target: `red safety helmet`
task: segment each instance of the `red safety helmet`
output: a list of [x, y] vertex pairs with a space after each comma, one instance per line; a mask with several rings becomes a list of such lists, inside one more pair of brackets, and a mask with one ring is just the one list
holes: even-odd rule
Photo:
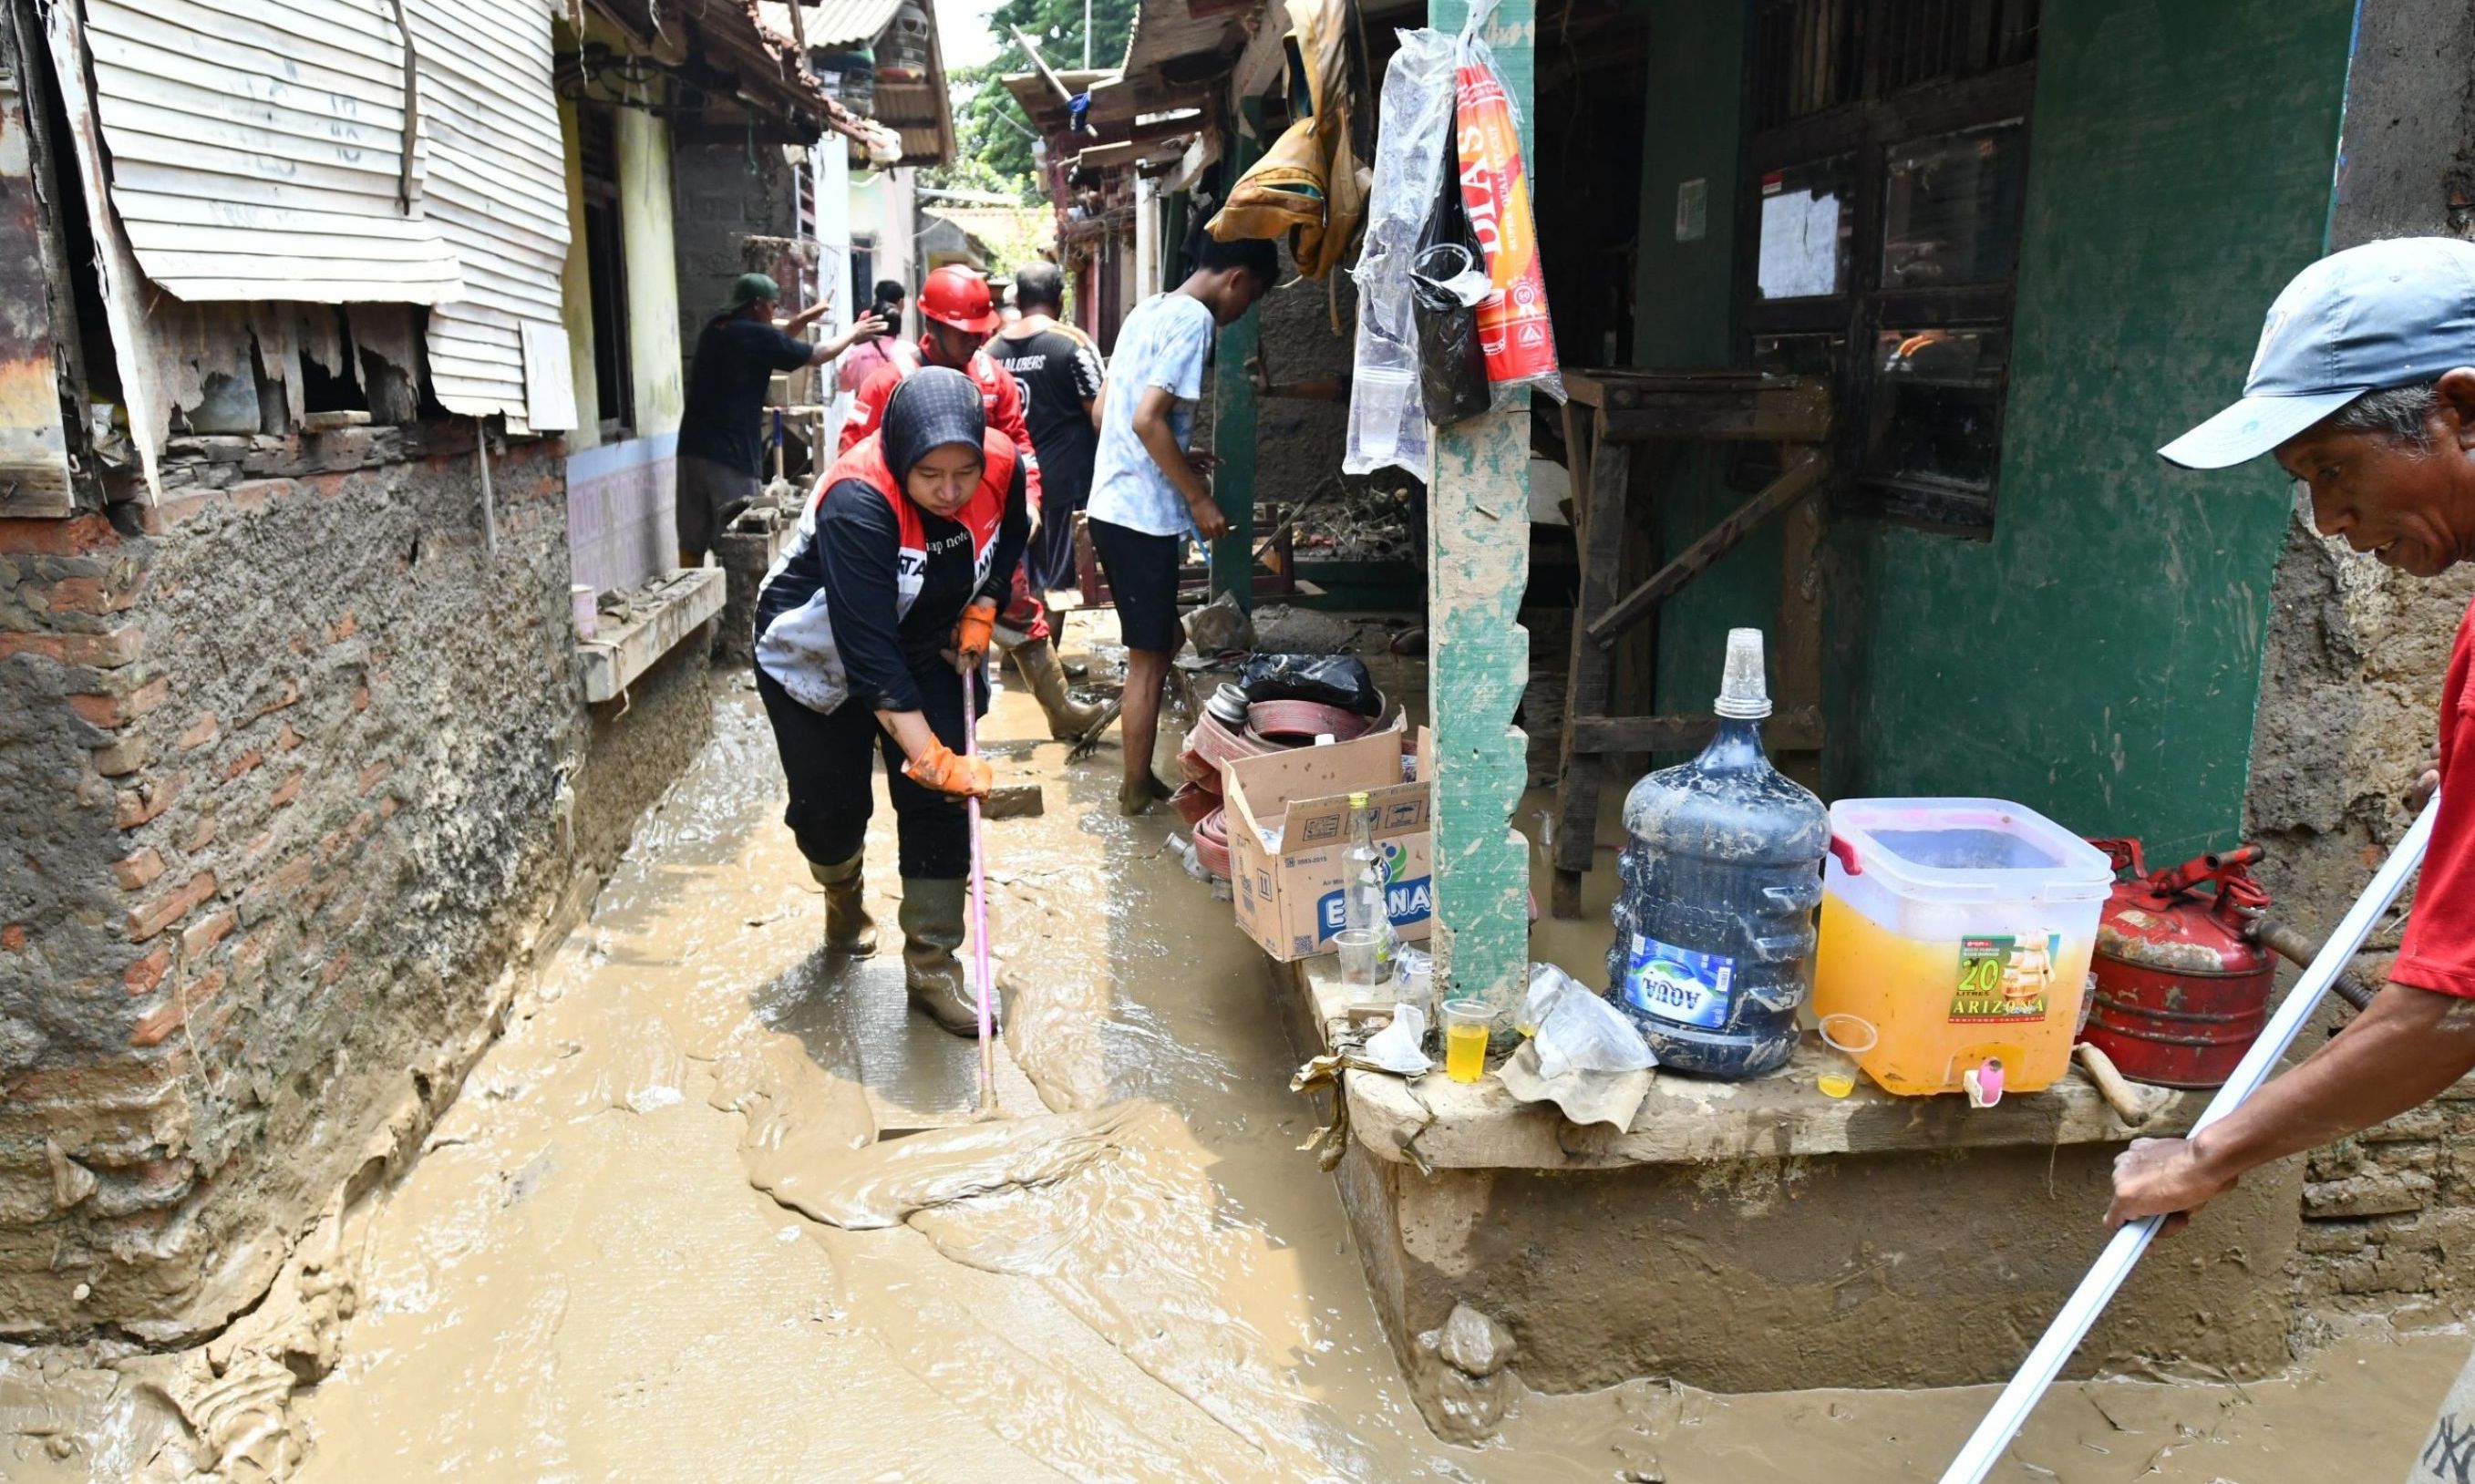
[[986, 335], [999, 326], [999, 317], [993, 307], [986, 280], [963, 264], [947, 264], [928, 274], [919, 298], [919, 311], [927, 318], [966, 331]]

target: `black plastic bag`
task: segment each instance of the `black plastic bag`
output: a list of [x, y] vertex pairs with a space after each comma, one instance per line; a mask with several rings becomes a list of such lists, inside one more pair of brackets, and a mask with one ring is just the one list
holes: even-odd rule
[[1249, 658], [1241, 669], [1239, 686], [1250, 703], [1287, 698], [1336, 706], [1368, 718], [1377, 718], [1382, 701], [1363, 661], [1355, 655], [1317, 655], [1260, 653]]
[[1409, 265], [1412, 323], [1417, 342], [1422, 407], [1429, 424], [1444, 427], [1489, 409], [1491, 393], [1476, 313], [1477, 300], [1466, 298], [1473, 274], [1483, 281], [1484, 260], [1461, 203], [1457, 148], [1448, 143], [1443, 156], [1440, 186]]

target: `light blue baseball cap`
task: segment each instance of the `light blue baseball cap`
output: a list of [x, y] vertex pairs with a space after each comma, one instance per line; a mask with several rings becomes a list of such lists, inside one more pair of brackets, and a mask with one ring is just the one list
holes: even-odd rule
[[2365, 393], [2433, 380], [2454, 368], [2475, 365], [2475, 244], [2449, 238], [2420, 237], [2374, 241], [2332, 255], [2307, 267], [2293, 279], [2271, 305], [2241, 400], [2159, 450], [2167, 460], [2194, 469], [2222, 469], [2267, 453]]

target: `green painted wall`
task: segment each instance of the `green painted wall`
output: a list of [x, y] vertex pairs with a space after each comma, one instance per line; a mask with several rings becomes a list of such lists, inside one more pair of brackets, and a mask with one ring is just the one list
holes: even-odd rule
[[[2316, 255], [2328, 199], [2353, 5], [2348, 0], [2052, 0], [2045, 7], [2001, 485], [1992, 541], [1967, 540], [1844, 514], [1832, 523], [1828, 778], [1837, 793], [1984, 793], [2022, 801], [2086, 834], [2140, 833], [2166, 859], [2232, 841], [2239, 827], [2270, 586], [2290, 502], [2272, 467], [2208, 476], [2169, 469], [2152, 450], [2239, 391], [2267, 303], [2292, 273]], [[1703, 704], [1728, 617], [1768, 624], [1777, 578], [1768, 553], [1746, 551], [1706, 579], [1728, 586], [1670, 614], [1663, 632], [1663, 703]]]
[[667, 122], [640, 109], [616, 109], [616, 143], [620, 199], [622, 249], [625, 269], [636, 435], [647, 436], [676, 430], [683, 406], [682, 355], [678, 333], [678, 282], [674, 257], [671, 143]]
[[567, 435], [571, 454], [596, 447], [600, 444], [599, 393], [580, 152], [580, 134], [576, 103], [563, 97], [559, 102], [567, 205], [572, 236], [561, 273], [562, 321], [569, 346], [573, 389], [578, 415], [576, 427]]
[[[1673, 0], [1653, 12], [1640, 233], [1641, 291], [1636, 295], [1634, 360], [1645, 367], [1728, 366], [1743, 358], [1734, 317], [1737, 205], [1742, 184], [1742, 53], [1747, 7], [1741, 0]], [[1776, 529], [1756, 533], [1666, 606], [1660, 617], [1657, 709], [1664, 713], [1706, 710], [1717, 691], [1728, 627], [1776, 625], [1780, 548]], [[1746, 497], [1723, 483], [1721, 450], [1665, 446], [1650, 452], [1665, 552], [1676, 553]], [[1678, 241], [1678, 189], [1694, 179], [1706, 182], [1706, 236], [1698, 241]]]

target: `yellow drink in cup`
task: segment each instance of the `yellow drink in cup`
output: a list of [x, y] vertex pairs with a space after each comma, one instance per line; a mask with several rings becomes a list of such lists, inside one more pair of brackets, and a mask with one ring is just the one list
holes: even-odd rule
[[1483, 1076], [1489, 1034], [1490, 1010], [1483, 1000], [1455, 1000], [1444, 1003], [1441, 1010], [1447, 1076], [1456, 1083], [1476, 1083]]

